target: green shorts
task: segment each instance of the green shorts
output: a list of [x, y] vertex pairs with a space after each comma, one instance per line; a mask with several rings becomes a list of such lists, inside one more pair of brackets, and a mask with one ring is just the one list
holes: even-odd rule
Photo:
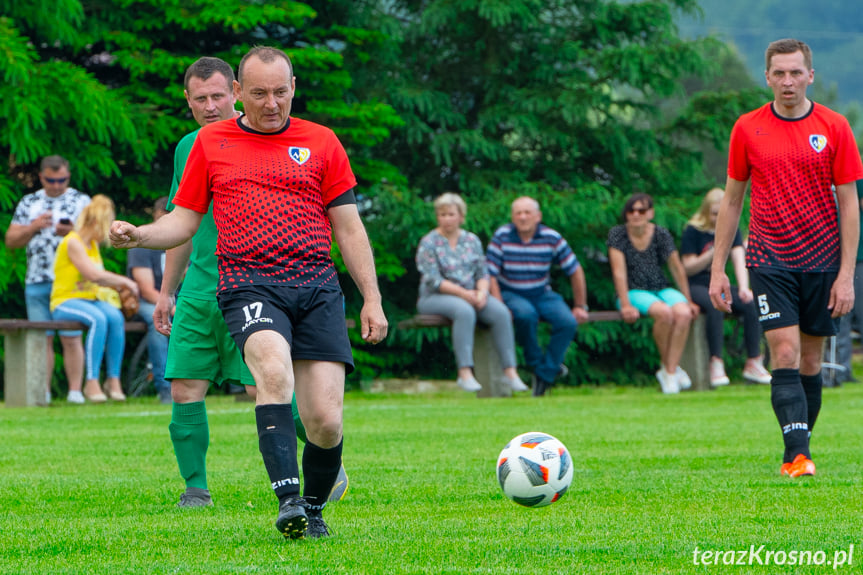
[[219, 385], [227, 381], [244, 385], [255, 385], [253, 378], [229, 332], [216, 301], [207, 301], [181, 297], [178, 302], [172, 324], [165, 374], [165, 379], [195, 379], [208, 380]]

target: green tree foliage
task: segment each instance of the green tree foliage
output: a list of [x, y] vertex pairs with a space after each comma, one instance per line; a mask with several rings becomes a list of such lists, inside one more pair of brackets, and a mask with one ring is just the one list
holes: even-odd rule
[[[470, 205], [466, 226], [486, 242], [495, 229], [509, 219], [509, 203], [524, 193], [542, 202], [544, 222], [563, 233], [586, 268], [590, 305], [597, 309], [612, 309], [616, 302], [605, 257], [607, 230], [617, 222], [625, 197], [638, 190], [657, 197], [657, 222], [678, 234], [705, 190], [719, 182], [705, 170], [701, 147], [725, 146], [734, 118], [760, 101], [736, 85], [718, 90], [713, 82], [726, 71], [714, 55], [724, 53], [722, 45], [710, 38], [694, 42], [680, 39], [673, 21], [674, 13], [695, 11], [696, 3], [688, 0], [650, 0], [623, 3], [605, 0], [399, 1], [380, 3], [399, 42], [398, 68], [386, 74], [391, 102], [405, 123], [380, 149], [386, 159], [401, 168], [409, 189], [395, 182], [372, 206], [378, 241], [399, 258], [408, 273], [403, 280], [385, 290], [395, 316], [414, 314], [417, 280], [412, 253], [420, 237], [435, 225], [429, 200], [447, 189], [462, 192]], [[650, 372], [656, 356], [644, 327], [602, 324], [583, 327], [568, 357], [576, 382], [616, 378], [615, 370]], [[686, 80], [699, 79], [711, 87], [703, 93], [686, 93]], [[558, 281], [556, 288], [568, 296], [568, 281]], [[413, 345], [414, 334], [396, 334]], [[435, 364], [449, 367], [452, 358], [442, 360]]]
[[[293, 114], [333, 127], [353, 159], [354, 169], [364, 188], [397, 172], [395, 168], [375, 158], [369, 149], [383, 141], [399, 120], [389, 105], [379, 99], [364, 100], [349, 94], [352, 82], [350, 69], [345, 67], [343, 53], [368, 54], [388, 38], [381, 33], [352, 27], [324, 12], [319, 15], [315, 8], [329, 9], [328, 2], [309, 3], [289, 1], [223, 0], [38, 0], [17, 3], [0, 0], [0, 78], [0, 151], [6, 160], [0, 168], [0, 225], [5, 231], [14, 206], [23, 194], [38, 188], [37, 174], [40, 157], [58, 152], [72, 162], [73, 185], [89, 194], [106, 193], [116, 201], [120, 216], [140, 223], [148, 220], [145, 210], [169, 188], [174, 144], [186, 133], [197, 128], [184, 100], [182, 82], [185, 68], [201, 55], [218, 56], [235, 66], [251, 46], [261, 44], [280, 46], [291, 56], [298, 78]], [[0, 304], [8, 315], [22, 317], [23, 251], [0, 250]], [[123, 271], [126, 253], [104, 250], [110, 267]]]
[[378, 180], [388, 167], [363, 160], [369, 156], [361, 151], [381, 142], [398, 122], [389, 105], [347, 97], [352, 77], [344, 65], [342, 51], [362, 52], [383, 38], [382, 34], [348, 27], [318, 15], [312, 3], [197, 0], [178, 2], [171, 0], [105, 0], [83, 3], [77, 0], [43, 1], [17, 4], [4, 0], [4, 17], [0, 20], [1, 72], [5, 81], [0, 119], [4, 124], [2, 150], [30, 177], [16, 190], [11, 183], [0, 189], [0, 199], [8, 209], [24, 188], [31, 187], [34, 164], [47, 153], [61, 153], [73, 160], [76, 183], [89, 192], [107, 192], [133, 213], [166, 191], [174, 142], [196, 126], [183, 98], [182, 79], [186, 67], [201, 55], [219, 56], [235, 66], [251, 45], [266, 44], [283, 47], [293, 60], [298, 77], [298, 90], [294, 105], [294, 114], [332, 126], [357, 159], [359, 176]]
[[684, 79], [684, 93], [681, 97], [667, 99], [663, 106], [668, 110], [667, 117], [673, 118], [674, 128], [683, 146], [700, 152], [707, 180], [717, 185], [724, 185], [727, 167], [727, 150], [729, 138], [728, 119], [739, 113], [756, 107], [773, 98], [770, 90], [757, 84], [751, 77], [745, 67], [745, 62], [733, 46], [720, 45], [715, 52], [703, 54], [705, 59], [713, 60], [720, 73], [703, 76], [694, 75]]
[[[0, 172], [0, 224], [5, 232], [15, 205], [25, 190], [39, 187], [35, 176], [39, 160], [46, 155], [61, 153], [70, 159], [74, 167], [75, 185], [86, 188], [121, 174], [120, 167], [124, 162], [143, 164], [152, 158], [136, 147], [140, 132], [126, 112], [126, 104], [119, 95], [100, 82], [81, 65], [45, 53], [55, 51], [57, 46], [73, 46], [77, 41], [84, 14], [80, 3], [75, 0], [44, 1], [23, 3], [4, 1], [0, 27], [0, 150], [5, 160]], [[23, 249], [13, 254], [4, 249], [0, 253], [0, 286], [4, 310], [17, 316], [23, 315], [22, 289], [24, 266]], [[124, 147], [129, 153], [125, 158], [115, 152]]]
[[[856, 55], [863, 49], [863, 25], [859, 15], [859, 2], [813, 2], [806, 0], [762, 0], [756, 3], [749, 0], [698, 0], [702, 9], [700, 14], [682, 15], [679, 20], [684, 37], [694, 37], [713, 34], [737, 47], [748, 69], [749, 74], [759, 85], [764, 86], [764, 52], [769, 42], [785, 37], [794, 37], [806, 42], [813, 50], [816, 75], [814, 97], [819, 102], [818, 87], [835, 90], [835, 109], [846, 113], [850, 105], [863, 102], [863, 79], [859, 73]], [[863, 130], [863, 125], [851, 123], [857, 133]]]
[[72, 160], [75, 184], [89, 193], [109, 193], [132, 218], [167, 189], [174, 144], [184, 134], [196, 127], [182, 94], [182, 78], [186, 67], [203, 54], [221, 57], [236, 67], [242, 55], [255, 43], [282, 46], [291, 56], [299, 77], [294, 114], [332, 126], [356, 158], [358, 176], [377, 180], [391, 168], [370, 160], [364, 150], [382, 141], [399, 121], [390, 108], [379, 101], [347, 100], [352, 77], [343, 66], [342, 52], [348, 47], [360, 51], [378, 35], [320, 19], [310, 3], [286, 1], [266, 2], [198, 0], [186, 2], [167, 0], [104, 0], [84, 3], [74, 0], [15, 3], [3, 0], [4, 16], [0, 21], [0, 72], [4, 80], [0, 105], [0, 150], [9, 160], [11, 170], [0, 170], [0, 201], [7, 212], [25, 190], [36, 187], [34, 176], [39, 158], [50, 153], [60, 153]]
[[[602, 0], [559, 0], [548, 2], [536, 0], [453, 2], [443, 0], [428, 2], [395, 2], [401, 12], [418, 11], [407, 18], [401, 57], [406, 72], [394, 81], [392, 101], [407, 125], [391, 142], [399, 165], [409, 166], [408, 181], [429, 193], [453, 187], [480, 199], [524, 182], [543, 182], [557, 189], [574, 189], [584, 182], [599, 182], [625, 190], [638, 183], [655, 189], [665, 184], [660, 160], [676, 150], [651, 123], [657, 101], [680, 90], [680, 76], [697, 71], [703, 64], [697, 45], [677, 39], [671, 20], [673, 4], [662, 0], [624, 4]], [[695, 3], [683, 1], [674, 3], [691, 10]]]
[[[122, 217], [144, 220], [143, 208], [166, 191], [174, 142], [196, 127], [182, 96], [182, 71], [200, 55], [220, 56], [234, 65], [252, 44], [278, 44], [292, 55], [298, 80], [293, 114], [334, 127], [347, 148], [360, 182], [357, 195], [375, 251], [387, 311], [393, 324], [414, 313], [417, 283], [413, 254], [420, 237], [435, 225], [430, 199], [447, 189], [462, 192], [469, 204], [467, 227], [485, 240], [509, 217], [509, 203], [518, 195], [529, 194], [541, 201], [545, 223], [564, 233], [586, 269], [591, 307], [612, 309], [614, 297], [605, 256], [607, 230], [617, 222], [625, 196], [643, 190], [657, 197], [657, 222], [677, 233], [715, 177], [705, 169], [701, 151], [723, 145], [735, 117], [752, 106], [749, 92], [710, 83], [726, 71], [715, 55], [723, 48], [716, 40], [683, 41], [674, 26], [674, 15], [696, 11], [696, 0], [314, 0], [310, 2], [241, 0], [36, 0], [18, 4], [0, 0], [0, 72], [5, 80], [0, 105], [0, 150], [10, 161], [0, 169], [0, 199], [7, 213], [23, 192], [35, 188], [36, 161], [48, 152], [71, 156], [76, 186], [89, 193], [106, 192], [116, 200]], [[621, 371], [650, 373], [655, 358], [646, 323], [635, 327], [614, 324], [583, 326], [568, 359], [575, 381], [615, 380]], [[378, 372], [446, 374], [453, 361], [446, 335], [395, 330], [386, 347], [356, 348], [362, 378]], [[0, 298], [12, 302], [22, 274], [22, 253], [0, 255]], [[348, 315], [357, 317], [362, 301], [349, 280], [344, 282]], [[704, 93], [685, 89], [692, 78], [705, 80]], [[555, 287], [569, 297], [567, 281], [559, 281]]]
[[[73, 42], [77, 35], [74, 28], [82, 21], [81, 5], [73, 0], [58, 2], [14, 3], [6, 2], [0, 22], [0, 74], [3, 81], [0, 87], [0, 150], [9, 162], [0, 175], [0, 203], [5, 212], [12, 208], [22, 187], [33, 185], [32, 168], [43, 156], [62, 151], [76, 166], [76, 179], [83, 184], [95, 184], [99, 179], [120, 174], [119, 158], [113, 155], [113, 148], [119, 145], [132, 149], [140, 134], [125, 111], [125, 103], [119, 95], [107, 88], [84, 68], [69, 61], [47, 56], [40, 48]], [[129, 159], [142, 163], [150, 158], [140, 152]]]

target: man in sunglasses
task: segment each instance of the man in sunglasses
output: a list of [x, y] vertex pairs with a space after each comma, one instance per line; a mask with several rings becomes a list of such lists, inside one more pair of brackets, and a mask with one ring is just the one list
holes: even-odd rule
[[[533, 396], [543, 396], [556, 379], [568, 372], [563, 363], [566, 351], [576, 332], [577, 324], [588, 321], [588, 312], [585, 274], [569, 245], [561, 234], [541, 223], [542, 216], [538, 202], [530, 197], [520, 197], [511, 204], [512, 221], [498, 229], [493, 236], [487, 249], [487, 259], [490, 276], [490, 294], [506, 304], [512, 314], [517, 343], [522, 347], [527, 364], [532, 373]], [[569, 278], [573, 292], [574, 306], [570, 309], [562, 297], [550, 288], [550, 269], [556, 263]], [[552, 325], [551, 339], [546, 349], [542, 351], [536, 335], [540, 319]]]
[[[37, 191], [24, 196], [16, 207], [12, 221], [5, 235], [6, 246], [11, 249], [26, 247], [27, 267], [25, 278], [25, 302], [28, 319], [32, 321], [51, 321], [50, 296], [54, 275], [54, 259], [57, 248], [63, 237], [73, 230], [75, 221], [82, 210], [90, 201], [90, 197], [69, 186], [70, 176], [69, 162], [61, 156], [55, 155], [43, 158], [38, 176], [43, 187]], [[84, 354], [80, 331], [60, 331], [60, 338], [63, 350], [64, 368], [69, 381], [81, 380], [83, 376]], [[45, 396], [46, 405], [51, 399], [51, 382], [54, 368], [53, 331], [47, 331], [47, 376]], [[84, 403], [84, 398], [80, 391], [70, 393], [67, 400], [73, 403]]]

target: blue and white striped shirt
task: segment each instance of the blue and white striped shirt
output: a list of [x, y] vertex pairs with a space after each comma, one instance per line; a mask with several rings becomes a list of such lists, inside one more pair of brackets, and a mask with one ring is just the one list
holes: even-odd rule
[[522, 241], [514, 225], [510, 223], [499, 228], [493, 236], [488, 246], [486, 254], [489, 274], [496, 278], [502, 290], [510, 290], [526, 297], [535, 297], [550, 289], [550, 271], [553, 264], [557, 263], [568, 277], [572, 275], [578, 270], [579, 262], [565, 239], [556, 231], [540, 223], [533, 237], [527, 244]]

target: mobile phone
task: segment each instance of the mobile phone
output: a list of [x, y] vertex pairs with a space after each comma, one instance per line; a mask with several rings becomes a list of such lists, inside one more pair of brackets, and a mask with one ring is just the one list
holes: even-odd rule
[[72, 223], [71, 219], [67, 218], [61, 218], [59, 221], [60, 224], [69, 225], [73, 224]]

